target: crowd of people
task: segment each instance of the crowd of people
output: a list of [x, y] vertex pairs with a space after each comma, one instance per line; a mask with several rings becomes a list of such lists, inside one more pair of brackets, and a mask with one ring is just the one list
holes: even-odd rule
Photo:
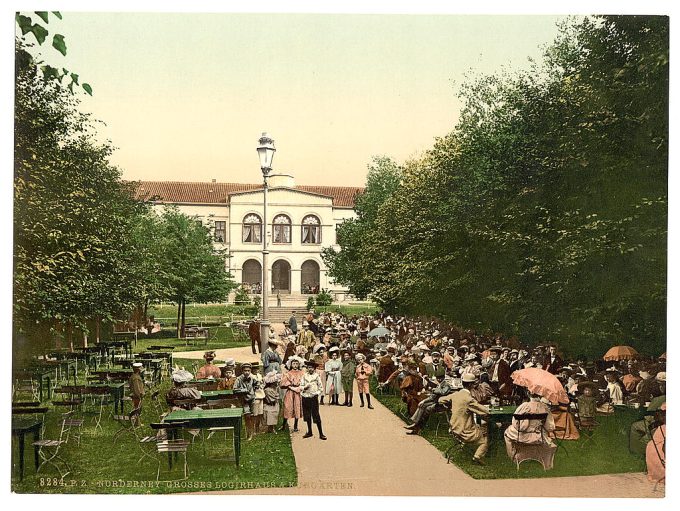
[[[582, 356], [565, 359], [558, 346], [551, 344], [528, 347], [515, 338], [479, 333], [440, 322], [377, 314], [373, 316], [349, 316], [337, 313], [305, 314], [300, 319], [294, 312], [280, 335], [270, 332], [267, 350], [261, 354], [261, 373], [253, 374], [252, 364], [241, 364], [239, 377], [234, 377], [233, 361], [227, 361], [220, 376], [230, 386], [243, 392], [248, 436], [252, 437], [259, 421], [264, 421], [272, 434], [281, 412], [284, 420], [281, 428], [289, 427], [291, 419], [293, 431], [297, 431], [300, 418], [307, 424], [306, 438], [313, 437], [312, 424], [316, 424], [319, 438], [325, 439], [318, 405], [353, 407], [355, 381], [361, 407], [373, 410], [369, 382], [374, 377], [380, 390], [392, 389], [400, 394], [412, 421], [406, 425], [406, 434], [418, 435], [434, 412], [445, 410], [450, 414], [450, 432], [461, 441], [478, 445], [472, 459], [481, 465], [489, 444], [485, 424], [488, 420], [489, 406], [517, 405], [516, 415], [526, 414], [528, 421], [513, 421], [504, 432], [508, 454], [514, 457], [518, 442], [545, 447], [546, 453], [555, 452], [554, 438], [577, 439], [581, 428], [588, 428], [597, 423], [596, 414], [613, 414], [617, 406], [623, 405], [652, 411], [631, 427], [629, 443], [632, 452], [649, 455], [648, 448], [657, 432], [665, 432], [665, 358], [637, 358], [614, 361], [588, 361]], [[543, 396], [513, 382], [513, 372], [528, 368], [539, 368], [555, 376], [563, 386], [569, 402], [551, 403]], [[651, 453], [665, 465], [663, 450], [657, 448]], [[203, 375], [218, 373], [201, 369]]]

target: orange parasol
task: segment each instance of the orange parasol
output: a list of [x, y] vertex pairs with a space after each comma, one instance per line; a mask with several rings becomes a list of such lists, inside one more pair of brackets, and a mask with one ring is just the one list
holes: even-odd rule
[[614, 346], [608, 350], [605, 354], [603, 358], [606, 361], [614, 361], [627, 360], [632, 359], [638, 356], [638, 352], [633, 348], [629, 346]]
[[565, 404], [569, 403], [569, 399], [565, 390], [561, 382], [552, 374], [542, 369], [536, 368], [526, 368], [520, 370], [514, 371], [511, 376], [515, 384], [526, 388], [532, 393], [539, 395], [549, 400], [552, 404], [556, 405], [561, 403]]

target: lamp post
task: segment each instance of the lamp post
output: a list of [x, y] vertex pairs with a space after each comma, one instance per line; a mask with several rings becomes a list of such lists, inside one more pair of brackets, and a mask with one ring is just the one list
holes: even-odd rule
[[272, 162], [275, 151], [274, 140], [269, 137], [266, 133], [262, 133], [257, 150], [260, 162], [260, 167], [262, 172], [264, 185], [263, 190], [263, 224], [262, 241], [263, 245], [262, 250], [262, 313], [260, 334], [261, 340], [261, 352], [264, 353], [268, 346], [269, 331], [270, 327], [269, 318], [269, 307], [268, 300], [269, 292], [268, 265], [267, 228], [268, 224], [267, 215], [268, 179], [270, 173], [272, 169]]

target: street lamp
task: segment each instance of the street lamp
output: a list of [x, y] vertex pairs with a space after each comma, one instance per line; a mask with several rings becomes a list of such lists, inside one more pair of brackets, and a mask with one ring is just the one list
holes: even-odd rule
[[262, 253], [262, 312], [260, 336], [261, 336], [261, 352], [264, 353], [268, 346], [269, 328], [270, 330], [268, 297], [269, 293], [268, 269], [267, 228], [268, 224], [267, 213], [268, 178], [272, 168], [272, 162], [275, 151], [274, 140], [269, 137], [266, 133], [262, 133], [257, 150], [264, 182], [263, 193], [263, 227], [262, 240], [263, 244]]

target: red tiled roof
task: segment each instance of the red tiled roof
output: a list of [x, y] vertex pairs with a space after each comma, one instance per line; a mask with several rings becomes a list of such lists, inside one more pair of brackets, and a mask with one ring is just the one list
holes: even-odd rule
[[[263, 187], [259, 184], [226, 183], [208, 182], [183, 182], [161, 181], [133, 181], [135, 198], [139, 200], [150, 200], [155, 198], [158, 202], [173, 203], [187, 203], [224, 204], [229, 203], [229, 195], [233, 193], [258, 190]], [[296, 190], [318, 194], [332, 198], [332, 202], [335, 207], [342, 207], [353, 208], [356, 195], [364, 190], [360, 187], [318, 186], [299, 185], [295, 187]]]

